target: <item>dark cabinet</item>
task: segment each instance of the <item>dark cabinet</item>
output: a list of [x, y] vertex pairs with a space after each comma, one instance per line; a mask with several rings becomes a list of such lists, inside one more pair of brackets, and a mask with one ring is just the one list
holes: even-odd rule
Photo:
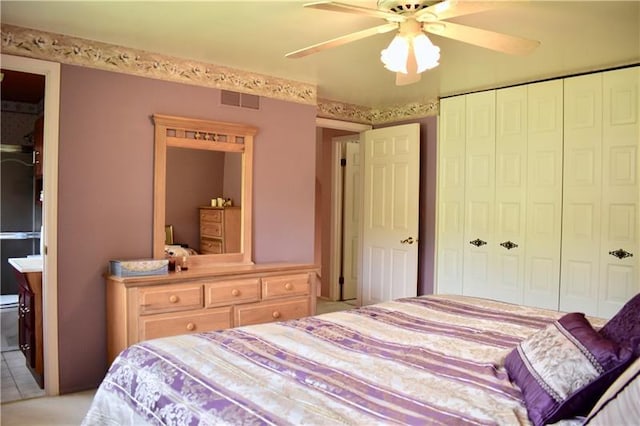
[[[41, 388], [44, 388], [44, 370], [43, 347], [42, 310], [41, 273], [29, 273], [27, 274], [17, 273], [19, 286], [18, 292], [19, 296], [19, 303], [18, 312], [19, 318], [18, 323], [19, 331], [19, 347], [26, 359], [26, 365]], [[26, 275], [32, 279], [28, 283]]]

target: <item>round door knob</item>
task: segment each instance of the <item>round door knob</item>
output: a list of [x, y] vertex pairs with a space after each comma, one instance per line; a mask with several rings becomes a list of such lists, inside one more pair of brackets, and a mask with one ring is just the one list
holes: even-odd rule
[[292, 290], [293, 287], [291, 283], [289, 282], [287, 282], [284, 287], [285, 287], [286, 290]]
[[175, 295], [171, 295], [169, 298], [170, 303], [176, 303], [178, 301], [178, 297]]
[[196, 328], [195, 324], [190, 322], [191, 323], [188, 323], [186, 327], [188, 331], [192, 331]]
[[280, 318], [281, 314], [279, 313], [281, 312], [275, 311], [272, 313], [272, 317], [275, 319], [276, 319]]
[[231, 293], [232, 295], [232, 296], [236, 297], [240, 295], [240, 291], [237, 289], [233, 289]]

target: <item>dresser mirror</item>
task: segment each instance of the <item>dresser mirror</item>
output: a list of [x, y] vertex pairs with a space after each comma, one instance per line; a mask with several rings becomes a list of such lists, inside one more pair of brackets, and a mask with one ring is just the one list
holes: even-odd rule
[[[226, 263], [252, 263], [252, 209], [252, 166], [253, 138], [258, 131], [254, 127], [238, 124], [154, 114], [152, 118], [155, 126], [154, 196], [153, 239], [153, 258], [166, 258], [166, 229], [170, 225], [173, 231], [173, 244], [186, 246], [199, 254], [188, 257], [192, 266]], [[231, 221], [225, 237], [225, 218]], [[207, 236], [213, 232], [213, 237]]]

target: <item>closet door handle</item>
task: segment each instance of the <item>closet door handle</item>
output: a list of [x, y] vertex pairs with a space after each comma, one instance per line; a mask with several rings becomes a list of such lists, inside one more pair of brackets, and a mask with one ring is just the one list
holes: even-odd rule
[[414, 240], [413, 237], [408, 237], [408, 238], [401, 240], [401, 244], [414, 244], [412, 243], [417, 242], [417, 240]]
[[487, 244], [487, 242], [479, 239], [475, 239], [475, 240], [468, 242], [472, 245], [477, 246], [475, 247], [480, 247]]
[[622, 259], [633, 256], [633, 254], [622, 249], [620, 249], [613, 251], [609, 251], [609, 254], [618, 258], [618, 259]]
[[502, 243], [499, 245], [509, 250], [516, 248], [519, 246], [517, 244], [510, 241], [507, 241]]

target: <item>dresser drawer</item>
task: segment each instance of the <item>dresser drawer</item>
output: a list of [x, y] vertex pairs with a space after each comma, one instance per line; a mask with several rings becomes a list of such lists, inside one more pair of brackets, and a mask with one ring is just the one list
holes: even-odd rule
[[304, 317], [310, 315], [309, 308], [309, 301], [308, 297], [300, 297], [280, 301], [264, 302], [255, 304], [245, 305], [237, 305], [235, 308], [235, 326], [239, 326], [294, 319]]
[[223, 252], [222, 249], [223, 248], [222, 244], [222, 240], [213, 239], [205, 238], [200, 238], [200, 254], [218, 254]]
[[138, 300], [141, 315], [156, 313], [179, 311], [202, 308], [203, 306], [203, 289], [202, 284], [180, 284], [176, 285], [166, 285], [155, 287], [139, 289]]
[[140, 317], [139, 322], [139, 341], [182, 334], [209, 331], [230, 328], [232, 325], [232, 307], [223, 307], [225, 308], [207, 309], [200, 309], [191, 313], [174, 313], [162, 314]]
[[237, 304], [253, 302], [260, 300], [260, 278], [252, 278], [250, 279], [227, 281], [205, 284], [205, 307], [212, 307], [233, 304]]
[[200, 213], [200, 221], [203, 222], [222, 222], [222, 210], [211, 210], [205, 209], [207, 210], [201, 210]]
[[202, 223], [201, 226], [201, 231], [200, 231], [202, 236], [217, 237], [221, 237], [222, 235], [222, 224], [220, 223]]
[[277, 297], [290, 296], [305, 295], [309, 294], [309, 283], [308, 274], [297, 274], [295, 275], [272, 276], [262, 278], [262, 296], [263, 300]]

